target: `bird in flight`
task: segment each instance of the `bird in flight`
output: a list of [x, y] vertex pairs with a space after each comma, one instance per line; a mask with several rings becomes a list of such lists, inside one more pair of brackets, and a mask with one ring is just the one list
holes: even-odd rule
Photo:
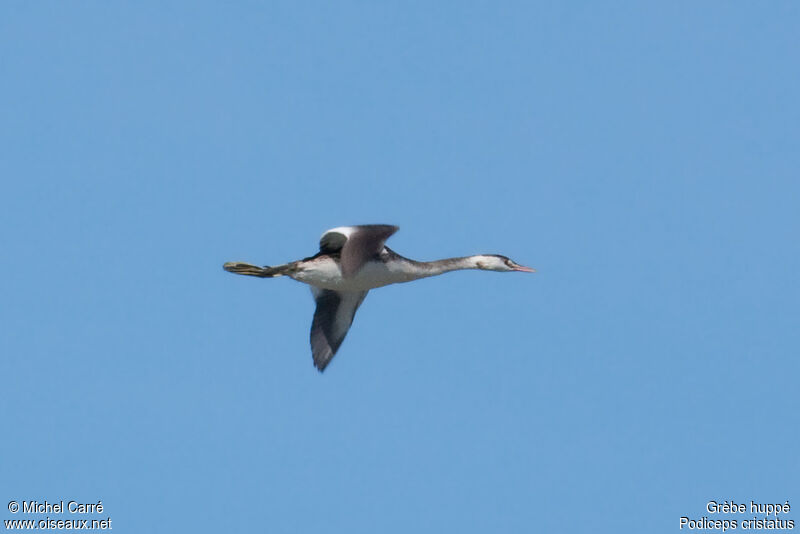
[[227, 262], [223, 267], [227, 272], [264, 278], [286, 276], [309, 285], [316, 302], [316, 308], [311, 327], [310, 340], [314, 365], [322, 373], [342, 343], [352, 323], [356, 311], [363, 301], [369, 290], [395, 283], [407, 282], [456, 270], [473, 269], [507, 272], [535, 272], [535, 270], [518, 264], [503, 255], [478, 255], [445, 259], [428, 262], [419, 262], [401, 256], [385, 246], [385, 241], [400, 228], [390, 225], [359, 225], [333, 228], [321, 235], [319, 252], [311, 257], [277, 266], [259, 266], [242, 262]]

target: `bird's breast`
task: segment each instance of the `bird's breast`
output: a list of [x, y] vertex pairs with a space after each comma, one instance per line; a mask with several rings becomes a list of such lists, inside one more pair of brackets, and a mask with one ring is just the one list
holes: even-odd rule
[[409, 274], [398, 268], [393, 268], [382, 261], [371, 261], [364, 264], [353, 277], [343, 278], [339, 262], [329, 257], [320, 257], [301, 265], [297, 272], [291, 275], [295, 280], [321, 288], [342, 291], [362, 291], [384, 286], [389, 284], [409, 281], [418, 278]]

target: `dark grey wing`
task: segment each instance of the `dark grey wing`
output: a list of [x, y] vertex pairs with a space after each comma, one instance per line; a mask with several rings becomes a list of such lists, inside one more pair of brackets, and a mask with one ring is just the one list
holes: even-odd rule
[[311, 291], [316, 301], [316, 308], [311, 327], [310, 340], [314, 364], [317, 369], [322, 372], [334, 356], [345, 337], [352, 323], [356, 311], [369, 291], [355, 291], [349, 292], [326, 290], [312, 287]]
[[346, 278], [351, 277], [368, 261], [380, 253], [386, 240], [400, 228], [390, 225], [357, 225], [359, 226], [340, 227], [329, 230], [320, 238], [320, 250], [324, 253], [331, 253], [340, 252], [342, 275]]

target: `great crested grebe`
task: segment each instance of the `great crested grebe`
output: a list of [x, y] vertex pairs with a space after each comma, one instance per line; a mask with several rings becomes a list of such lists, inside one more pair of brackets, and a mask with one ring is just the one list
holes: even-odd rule
[[228, 272], [265, 278], [286, 276], [309, 285], [316, 302], [316, 308], [311, 328], [310, 339], [314, 364], [321, 373], [329, 363], [347, 334], [356, 312], [369, 290], [395, 283], [407, 282], [456, 270], [475, 269], [505, 272], [536, 272], [531, 268], [522, 266], [502, 255], [478, 255], [445, 259], [428, 262], [418, 262], [399, 255], [384, 245], [385, 241], [400, 228], [390, 225], [359, 225], [333, 228], [327, 231], [320, 238], [320, 251], [314, 256], [282, 265], [261, 267], [244, 262], [228, 262], [222, 267]]

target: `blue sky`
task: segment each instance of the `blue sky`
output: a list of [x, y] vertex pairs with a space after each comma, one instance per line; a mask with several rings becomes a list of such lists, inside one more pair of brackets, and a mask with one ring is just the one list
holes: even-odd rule
[[[800, 8], [793, 2], [555, 3], [511, 2], [369, 3], [17, 2], [0, 7], [0, 243], [1, 402], [0, 497], [7, 500], [102, 501], [116, 532], [677, 532], [680, 516], [703, 517], [708, 500], [784, 502], [799, 506], [798, 415], [800, 131]], [[466, 272], [375, 290], [367, 297], [338, 355], [322, 376], [314, 370], [307, 340], [314, 305], [307, 287], [287, 279], [265, 280], [231, 276], [220, 265], [232, 259], [271, 265], [311, 255], [326, 228], [357, 223], [391, 223], [402, 227], [388, 244], [402, 255], [424, 260], [478, 253], [500, 253], [540, 271], [534, 275]]]

